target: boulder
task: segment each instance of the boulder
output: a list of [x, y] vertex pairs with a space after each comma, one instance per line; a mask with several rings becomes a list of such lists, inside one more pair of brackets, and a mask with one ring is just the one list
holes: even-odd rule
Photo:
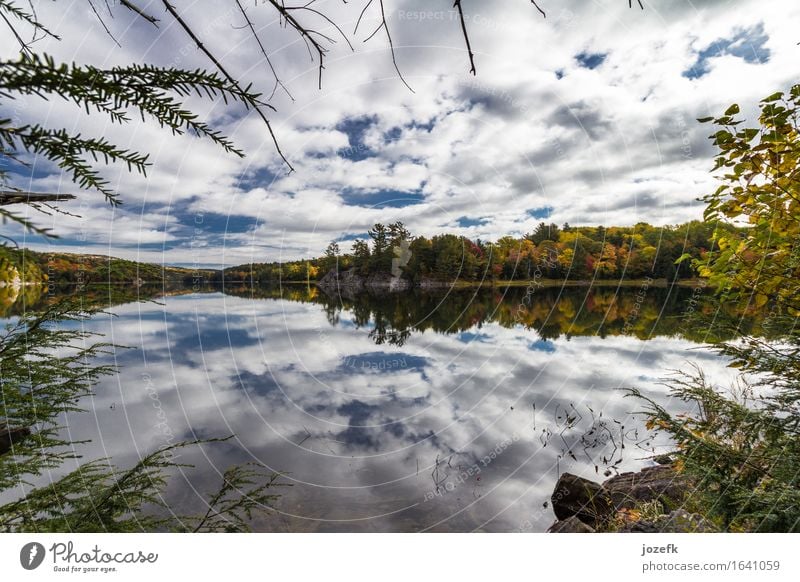
[[354, 294], [364, 290], [365, 282], [364, 278], [356, 273], [354, 268], [342, 272], [332, 269], [320, 280], [316, 285], [328, 293]]
[[667, 508], [679, 506], [690, 487], [686, 478], [679, 474], [669, 465], [658, 465], [651, 467], [645, 467], [639, 472], [627, 472], [610, 478], [603, 483], [602, 487], [607, 493], [616, 509], [632, 508], [641, 503], [656, 500], [660, 500]]
[[[551, 497], [552, 505], [557, 521], [549, 528], [548, 532], [561, 533], [587, 532], [601, 529], [604, 525], [613, 524], [615, 516], [622, 515], [628, 510], [639, 508], [645, 503], [658, 501], [664, 509], [664, 513], [655, 517], [625, 523], [615, 531], [644, 533], [659, 532], [677, 533], [686, 532], [716, 532], [715, 525], [698, 514], [689, 513], [680, 507], [693, 486], [687, 477], [679, 473], [668, 463], [644, 468], [640, 471], [623, 473], [608, 479], [601, 484], [567, 473], [560, 476]], [[576, 520], [589, 527], [585, 529], [576, 524]]]
[[400, 277], [396, 277], [389, 273], [374, 273], [364, 277], [356, 273], [354, 269], [339, 272], [333, 269], [317, 282], [317, 286], [330, 295], [341, 295], [347, 298], [352, 297], [366, 290], [373, 293], [406, 291], [412, 288], [412, 284], [410, 280]]
[[411, 289], [412, 285], [410, 280], [401, 277], [395, 276], [390, 273], [373, 273], [368, 276], [365, 285], [371, 291], [386, 291], [393, 292]]
[[565, 473], [560, 476], [551, 498], [553, 510], [558, 520], [566, 520], [573, 516], [590, 526], [595, 527], [613, 514], [614, 509], [608, 496], [600, 484], [569, 473]]
[[596, 532], [593, 528], [574, 516], [572, 516], [564, 520], [558, 520], [555, 522], [548, 528], [547, 533], [592, 533]]

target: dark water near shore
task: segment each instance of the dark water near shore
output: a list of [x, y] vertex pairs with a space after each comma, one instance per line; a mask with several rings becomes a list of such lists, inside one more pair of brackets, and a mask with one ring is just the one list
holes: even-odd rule
[[[626, 288], [498, 289], [337, 298], [301, 286], [281, 289], [228, 288], [223, 291], [169, 294], [153, 302], [128, 302], [131, 296], [106, 297], [109, 314], [95, 316], [87, 326], [120, 346], [113, 357], [121, 373], [103, 380], [86, 406], [89, 412], [65, 417], [73, 440], [91, 439], [81, 450], [85, 460], [109, 455], [120, 467], [169, 442], [234, 434], [234, 439], [184, 451], [182, 459], [197, 465], [173, 477], [167, 495], [170, 505], [182, 511], [203, 511], [202, 494], [218, 487], [221, 473], [233, 463], [256, 462], [286, 473], [276, 513], [253, 524], [260, 531], [543, 531], [554, 520], [548, 501], [559, 472], [570, 471], [593, 479], [643, 466], [662, 443], [652, 442], [634, 413], [642, 406], [624, 395], [623, 388], [634, 386], [668, 404], [661, 380], [672, 371], [699, 364], [710, 378], [724, 385], [735, 376], [721, 359], [700, 345], [736, 333], [699, 325], [691, 316], [700, 312], [751, 333], [761, 333], [762, 322], [725, 313], [697, 289]], [[18, 302], [5, 301], [6, 317], [20, 310]]]

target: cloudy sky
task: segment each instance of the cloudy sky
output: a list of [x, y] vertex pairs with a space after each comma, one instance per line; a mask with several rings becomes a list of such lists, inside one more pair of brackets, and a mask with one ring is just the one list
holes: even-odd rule
[[[795, 1], [648, 0], [644, 12], [622, 0], [540, 0], [546, 19], [526, 0], [464, 1], [478, 74], [471, 76], [458, 21], [449, 1], [385, 0], [398, 63], [413, 92], [397, 78], [383, 32], [364, 42], [380, 21], [377, 3], [369, 7], [357, 33], [351, 34], [364, 2], [317, 1], [314, 5], [341, 25], [356, 50], [340, 39], [330, 50], [321, 91], [317, 86], [317, 68], [299, 37], [281, 27], [271, 7], [244, 3], [275, 66], [294, 100], [278, 90], [271, 102], [278, 110], [272, 116], [279, 142], [297, 171], [288, 175], [259, 119], [218, 103], [188, 103], [247, 152], [245, 159], [226, 154], [211, 143], [187, 136], [175, 137], [151, 124], [112, 125], [61, 100], [3, 102], [0, 116], [107, 137], [119, 145], [150, 153], [152, 166], [145, 178], [115, 167], [103, 169], [125, 203], [114, 209], [90, 192], [68, 206], [79, 218], [34, 216], [38, 224], [52, 227], [62, 238], [53, 243], [12, 231], [16, 239], [33, 248], [99, 253], [159, 263], [218, 266], [318, 255], [330, 240], [352, 241], [376, 222], [404, 221], [416, 235], [449, 232], [487, 239], [528, 232], [539, 220], [576, 224], [630, 225], [640, 221], [666, 225], [702, 216], [698, 197], [711, 189], [709, 128], [694, 121], [738, 101], [751, 119], [756, 101], [797, 81], [799, 5]], [[165, 18], [158, 30], [118, 7], [104, 21], [122, 46], [115, 45], [85, 2], [35, 3], [41, 19], [63, 40], [38, 42], [34, 47], [66, 60], [105, 66], [144, 62], [193, 68], [209, 65], [182, 32]], [[232, 0], [204, 0], [174, 4], [233, 74], [270, 94], [274, 80]], [[40, 191], [75, 192], [75, 187], [52, 166], [36, 160], [32, 175], [14, 174], [16, 184]], [[319, 18], [307, 14], [305, 22], [336, 38], [337, 32]], [[10, 58], [18, 48], [9, 34], [0, 37], [0, 51]], [[161, 2], [152, 1], [150, 11], [162, 16]]]

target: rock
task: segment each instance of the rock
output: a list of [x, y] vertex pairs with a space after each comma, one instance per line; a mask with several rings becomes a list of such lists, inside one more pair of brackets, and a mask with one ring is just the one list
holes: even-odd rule
[[422, 277], [419, 283], [420, 288], [428, 290], [429, 289], [446, 289], [451, 288], [455, 282], [435, 279], [428, 277]]
[[567, 523], [570, 518], [577, 519], [593, 531], [614, 522], [613, 517], [624, 510], [641, 509], [644, 503], [658, 501], [665, 512], [655, 517], [625, 523], [616, 531], [645, 533], [662, 532], [672, 533], [693, 532], [712, 532], [717, 531], [713, 523], [698, 514], [690, 513], [679, 507], [692, 487], [689, 479], [676, 471], [671, 463], [642, 468], [640, 472], [627, 472], [608, 479], [601, 484], [567, 473], [561, 475], [551, 497], [553, 509], [557, 520], [548, 531], [557, 533], [580, 531], [588, 531], [573, 523]]
[[410, 280], [394, 276], [389, 273], [374, 273], [369, 275], [365, 284], [368, 289], [373, 290], [394, 292], [411, 289], [412, 285]]
[[675, 462], [669, 454], [665, 454], [654, 457], [654, 462], [660, 465], [671, 465]]
[[364, 278], [355, 273], [355, 268], [340, 272], [335, 269], [332, 269], [316, 284], [325, 291], [332, 291], [336, 292], [340, 291], [357, 292], [364, 290]]
[[628, 472], [613, 477], [605, 481], [602, 486], [609, 496], [616, 509], [632, 508], [641, 503], [656, 500], [660, 500], [667, 508], [679, 506], [689, 488], [686, 478], [676, 473], [671, 465], [658, 465], [644, 468], [639, 472]]
[[327, 293], [341, 295], [345, 297], [352, 297], [366, 290], [372, 292], [395, 292], [408, 290], [412, 288], [412, 284], [410, 280], [400, 277], [396, 277], [389, 273], [373, 273], [366, 278], [356, 273], [355, 269], [339, 272], [332, 268], [321, 280], [317, 282], [317, 286]]
[[30, 435], [30, 430], [27, 428], [16, 428], [10, 429], [6, 427], [0, 429], [0, 456], [11, 450], [11, 445], [18, 442]]
[[645, 520], [633, 522], [627, 524], [618, 530], [620, 533], [711, 533], [719, 531], [712, 523], [700, 515], [688, 512], [682, 509], [678, 509], [668, 514], [659, 516], [653, 520]]
[[613, 514], [614, 509], [608, 496], [601, 485], [569, 473], [564, 473], [560, 477], [551, 496], [552, 506], [557, 519], [566, 520], [571, 517], [576, 517], [581, 521], [591, 526], [595, 527]]
[[558, 520], [555, 522], [548, 528], [547, 533], [592, 533], [596, 532], [593, 528], [574, 516], [572, 516], [564, 520]]

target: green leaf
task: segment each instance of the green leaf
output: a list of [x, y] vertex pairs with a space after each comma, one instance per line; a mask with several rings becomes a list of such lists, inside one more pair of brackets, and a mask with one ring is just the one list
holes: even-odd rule
[[733, 137], [731, 133], [725, 130], [720, 130], [714, 134], [715, 140], [717, 144], [723, 144], [728, 143], [732, 141]]
[[707, 123], [713, 120], [714, 119], [712, 115], [711, 117], [696, 118], [699, 123]]
[[734, 115], [739, 113], [740, 112], [740, 108], [738, 104], [733, 104], [725, 111], [725, 115]]
[[773, 102], [779, 100], [783, 97], [784, 93], [779, 91], [773, 94], [762, 100], [762, 103], [768, 103]]
[[758, 129], [751, 128], [749, 129], [745, 129], [740, 132], [740, 136], [748, 142], [752, 141], [759, 133]]

